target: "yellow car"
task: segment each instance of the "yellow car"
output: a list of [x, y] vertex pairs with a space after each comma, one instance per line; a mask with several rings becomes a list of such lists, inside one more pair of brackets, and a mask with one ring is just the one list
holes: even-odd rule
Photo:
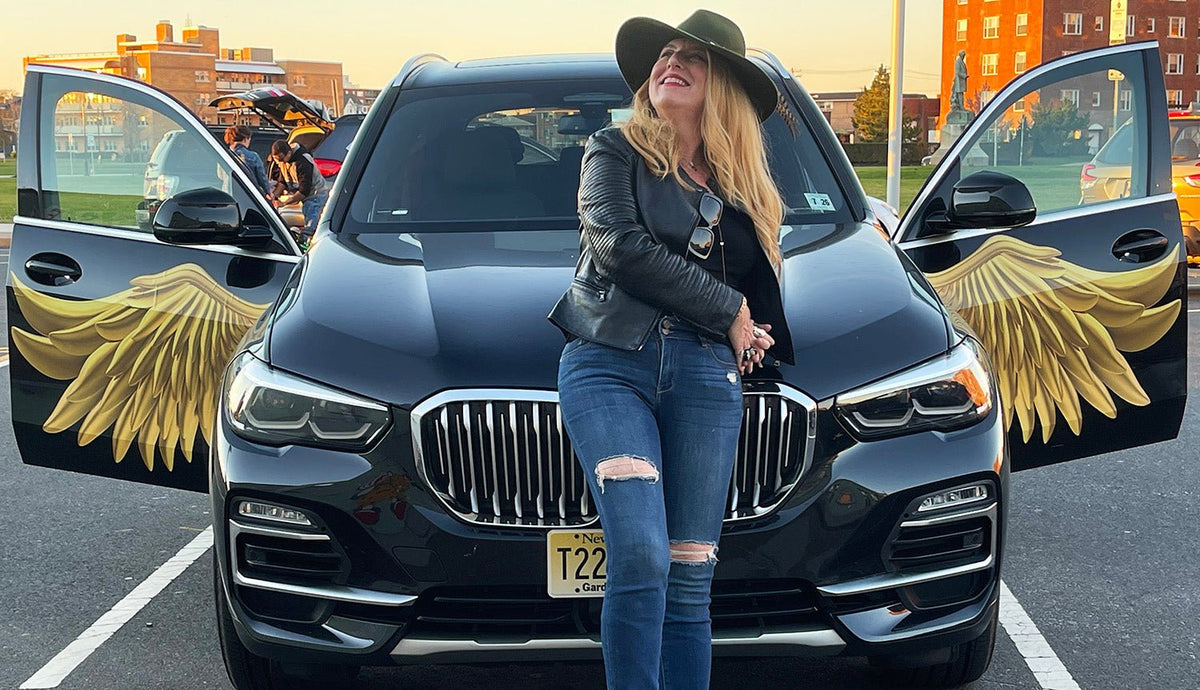
[[[1200, 265], [1200, 104], [1194, 104], [1187, 110], [1169, 112], [1172, 168], [1172, 186], [1177, 198], [1189, 265]], [[1132, 160], [1135, 128], [1127, 121], [1082, 169], [1080, 178], [1081, 204], [1091, 203], [1127, 197], [1130, 192], [1130, 161]]]

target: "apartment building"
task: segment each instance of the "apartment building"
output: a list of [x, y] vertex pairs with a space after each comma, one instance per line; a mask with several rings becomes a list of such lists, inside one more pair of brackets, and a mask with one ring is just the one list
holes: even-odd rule
[[[117, 34], [113, 52], [54, 54], [28, 56], [23, 59], [24, 66], [32, 63], [58, 65], [136, 78], [170, 93], [207, 123], [232, 125], [236, 119], [245, 124], [257, 124], [255, 116], [219, 114], [207, 104], [218, 95], [269, 86], [285, 88], [305, 99], [318, 100], [325, 104], [331, 118], [339, 115], [345, 99], [341, 62], [293, 59], [276, 60], [271, 48], [221, 48], [219, 29], [202, 26], [185, 26], [177, 37], [172, 22], [162, 20], [155, 26], [155, 39], [143, 41], [130, 33]], [[103, 98], [86, 98], [64, 110], [57, 128], [59, 150], [85, 151], [101, 153], [124, 153], [122, 113]]]
[[[1083, 50], [1110, 45], [1111, 0], [944, 0], [941, 60], [941, 118], [947, 113], [958, 51], [965, 51], [969, 76], [965, 106], [976, 111], [990, 100], [1004, 84], [1038, 64]], [[1126, 42], [1156, 40], [1160, 43], [1168, 101], [1170, 105], [1182, 107], [1200, 99], [1200, 3], [1195, 0], [1128, 0], [1124, 36]], [[1092, 121], [1111, 127], [1116, 97], [1118, 121], [1129, 110], [1128, 93], [1110, 83], [1096, 83], [1087, 92], [1063, 93], [1064, 99], [1072, 99], [1081, 110], [1091, 111]]]

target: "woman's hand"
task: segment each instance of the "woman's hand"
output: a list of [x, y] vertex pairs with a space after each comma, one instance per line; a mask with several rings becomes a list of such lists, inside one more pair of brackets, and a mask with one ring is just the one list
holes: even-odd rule
[[764, 353], [775, 345], [775, 339], [768, 334], [772, 327], [770, 324], [758, 323], [753, 323], [753, 340], [751, 346]]
[[751, 373], [756, 365], [760, 365], [766, 348], [774, 343], [767, 332], [769, 325], [764, 329], [754, 325], [748, 308], [744, 303], [729, 330], [727, 335], [740, 371], [743, 375]]

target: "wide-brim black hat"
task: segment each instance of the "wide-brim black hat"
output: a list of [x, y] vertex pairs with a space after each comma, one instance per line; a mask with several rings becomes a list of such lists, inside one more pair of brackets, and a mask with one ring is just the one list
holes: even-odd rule
[[706, 10], [698, 10], [676, 27], [645, 16], [628, 19], [618, 30], [615, 49], [617, 62], [627, 84], [636, 92], [646, 81], [665, 44], [677, 38], [687, 38], [702, 44], [729, 66], [736, 81], [743, 87], [761, 120], [765, 120], [775, 108], [778, 100], [778, 92], [770, 77], [746, 57], [745, 41], [741, 30], [730, 19]]

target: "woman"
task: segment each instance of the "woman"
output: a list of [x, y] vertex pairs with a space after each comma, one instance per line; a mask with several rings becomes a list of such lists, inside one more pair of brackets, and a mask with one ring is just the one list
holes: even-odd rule
[[616, 55], [622, 74], [635, 93], [631, 119], [590, 137], [583, 159], [579, 197], [581, 254], [573, 284], [549, 315], [570, 339], [561, 356], [558, 385], [563, 419], [597, 505], [607, 547], [607, 581], [601, 626], [608, 688], [707, 688], [711, 654], [710, 586], [742, 417], [741, 377], [761, 365], [765, 354], [790, 365], [793, 351], [780, 304], [778, 235], [784, 205], [768, 171], [760, 124], [773, 110], [779, 97], [770, 78], [746, 58], [741, 30], [725, 17], [699, 10], [676, 28], [648, 18], [631, 19], [617, 32]]
[[229, 147], [234, 157], [240, 161], [260, 191], [264, 194], [269, 195], [271, 191], [271, 185], [268, 179], [262, 159], [257, 153], [249, 148], [252, 135], [251, 130], [245, 125], [232, 125], [224, 131], [224, 141]]

